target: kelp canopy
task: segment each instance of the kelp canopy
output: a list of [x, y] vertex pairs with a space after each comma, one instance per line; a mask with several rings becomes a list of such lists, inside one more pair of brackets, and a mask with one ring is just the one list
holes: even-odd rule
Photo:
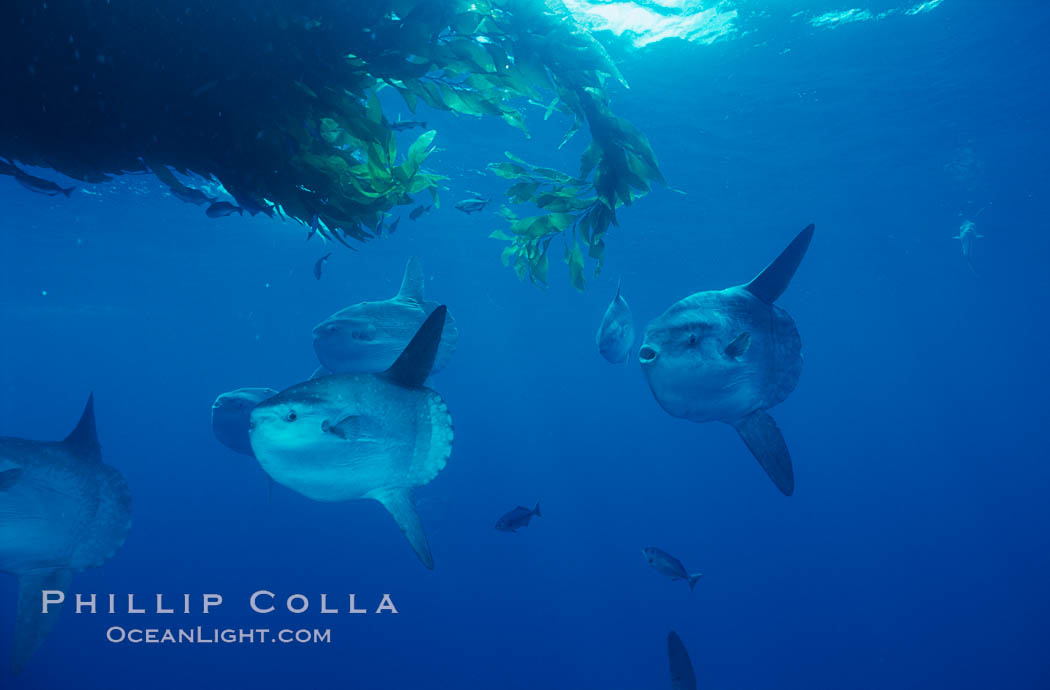
[[600, 42], [579, 27], [558, 0], [371, 0], [364, 2], [325, 0], [156, 1], [102, 0], [7, 0], [0, 9], [0, 77], [6, 105], [0, 112], [0, 156], [29, 165], [47, 167], [86, 182], [101, 182], [124, 172], [152, 171], [181, 198], [199, 201], [170, 171], [217, 179], [246, 211], [287, 215], [344, 244], [373, 238], [388, 211], [422, 193], [436, 193], [443, 177], [423, 167], [436, 133], [424, 131], [405, 152], [397, 152], [394, 131], [401, 128], [384, 114], [376, 91], [395, 88], [413, 113], [419, 103], [471, 116], [493, 116], [527, 132], [524, 104], [537, 101], [572, 118], [568, 136], [586, 125], [592, 139], [576, 175], [532, 166], [517, 158], [490, 164], [491, 173], [514, 181], [507, 194], [511, 202], [533, 204], [541, 212], [523, 218], [504, 208], [508, 226], [493, 235], [509, 242], [503, 258], [520, 276], [546, 283], [548, 250], [554, 238], [563, 234], [572, 283], [583, 288], [583, 251], [601, 263], [604, 233], [616, 222], [616, 208], [633, 201], [661, 177], [645, 136], [610, 111], [606, 86], [624, 80]]

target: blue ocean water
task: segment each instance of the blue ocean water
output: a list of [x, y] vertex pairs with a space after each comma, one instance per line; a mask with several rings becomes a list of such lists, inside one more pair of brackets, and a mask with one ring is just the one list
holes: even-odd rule
[[[476, 172], [509, 149], [535, 163], [573, 170], [585, 141], [554, 151], [568, 123], [532, 113], [532, 141], [501, 123], [427, 112], [441, 149], [429, 164], [451, 178], [441, 208], [354, 252], [336, 248], [319, 282], [311, 267], [328, 249], [279, 221], [233, 217], [214, 220], [169, 196], [152, 177], [129, 176], [58, 199], [36, 196], [0, 176], [4, 234], [0, 256], [0, 435], [59, 440], [70, 430], [93, 390], [104, 459], [126, 476], [134, 498], [133, 531], [113, 560], [75, 576], [74, 592], [223, 595], [224, 605], [210, 614], [73, 614], [69, 609], [20, 677], [0, 676], [2, 688], [625, 688], [667, 688], [667, 631], [682, 636], [703, 688], [1041, 688], [1050, 686], [1046, 651], [1050, 552], [1046, 419], [1050, 237], [1044, 201], [1050, 180], [1048, 9], [1040, 3], [945, 0], [926, 9], [881, 3], [859, 8], [739, 2], [734, 31], [713, 41], [652, 41], [622, 63], [631, 90], [613, 90], [615, 110], [647, 132], [669, 184], [624, 211], [607, 241], [605, 268], [581, 295], [555, 260], [547, 290], [522, 283], [499, 262], [500, 244], [486, 236], [502, 222], [490, 210], [467, 217], [451, 207], [470, 190], [499, 198], [505, 184]], [[309, 333], [316, 323], [349, 303], [392, 297], [410, 255], [423, 264], [428, 298], [450, 305], [460, 329], [460, 343], [450, 366], [430, 380], [452, 410], [457, 440], [447, 468], [417, 495], [437, 567], [423, 569], [390, 517], [374, 502], [319, 504], [278, 486], [270, 499], [258, 465], [218, 444], [209, 427], [210, 404], [219, 393], [242, 386], [284, 388], [307, 377], [316, 364]], [[610, 366], [596, 352], [593, 335], [620, 278], [640, 328], [681, 296], [749, 281], [810, 221], [816, 238], [780, 305], [793, 314], [802, 336], [805, 363], [799, 387], [773, 412], [791, 447], [798, 487], [791, 498], [780, 496], [730, 427], [672, 419], [656, 404], [636, 363]], [[331, 628], [331, 644], [131, 645], [106, 642], [107, 627]], [[693, 591], [654, 572], [640, 552], [658, 545], [705, 575]], [[246, 600], [259, 589], [311, 597], [308, 613], [252, 614]], [[540, 501], [544, 516], [513, 535], [492, 528], [501, 513]], [[11, 648], [16, 581], [0, 577], [0, 650]], [[982, 235], [971, 271], [953, 237], [964, 220], [975, 220]], [[398, 615], [346, 615], [350, 592], [371, 609], [389, 592]], [[321, 593], [343, 602], [339, 616], [316, 613]]]

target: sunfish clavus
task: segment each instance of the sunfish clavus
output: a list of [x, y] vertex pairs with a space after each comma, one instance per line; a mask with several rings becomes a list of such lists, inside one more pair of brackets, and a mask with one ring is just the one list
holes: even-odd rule
[[26, 664], [59, 617], [61, 607], [51, 604], [47, 614], [42, 613], [42, 590], [56, 590], [69, 593], [73, 571], [101, 565], [112, 556], [123, 543], [130, 526], [131, 497], [123, 476], [114, 468], [102, 462], [95, 424], [93, 397], [89, 397], [79, 423], [62, 442], [45, 442], [0, 436], [0, 571], [19, 577], [19, 591], [11, 662], [13, 671], [17, 674]]
[[608, 361], [615, 364], [627, 361], [635, 339], [635, 329], [631, 310], [621, 293], [621, 286], [618, 282], [617, 294], [607, 308], [596, 335], [596, 341], [600, 354]]
[[392, 515], [425, 567], [433, 569], [433, 559], [412, 496], [412, 488], [428, 484], [445, 466], [452, 450], [453, 432], [451, 417], [441, 396], [423, 385], [434, 364], [447, 311], [444, 306], [437, 306], [389, 369], [381, 374], [335, 374], [302, 382], [257, 405], [251, 413], [250, 434], [252, 448], [262, 468], [276, 481], [316, 501], [343, 501], [368, 498], [379, 501]]
[[766, 410], [784, 401], [797, 385], [802, 365], [800, 336], [791, 317], [774, 303], [787, 287], [812, 240], [814, 225], [807, 226], [768, 267], [749, 283], [719, 291], [698, 292], [675, 303], [647, 327], [638, 358], [656, 400], [671, 415], [697, 422], [720, 421], [732, 425], [780, 491], [788, 496], [794, 492], [794, 477], [789, 452], [779, 428]]
[[[386, 371], [402, 352], [419, 327], [438, 304], [424, 300], [424, 278], [419, 262], [413, 257], [408, 260], [398, 295], [386, 300], [354, 304], [337, 312], [317, 325], [313, 330], [314, 349], [320, 363], [333, 373], [376, 373]], [[459, 333], [450, 314], [446, 320], [434, 365], [435, 373], [446, 366], [455, 349]]]

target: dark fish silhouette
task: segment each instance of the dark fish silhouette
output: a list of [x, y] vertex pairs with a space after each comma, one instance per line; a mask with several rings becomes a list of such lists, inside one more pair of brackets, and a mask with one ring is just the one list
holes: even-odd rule
[[397, 228], [400, 220], [400, 215], [387, 227], [387, 236], [393, 235]]
[[243, 215], [243, 209], [228, 202], [222, 201], [211, 204], [206, 211], [206, 215], [211, 218], [218, 218], [228, 216], [235, 213]]
[[322, 275], [322, 270], [325, 263], [332, 254], [330, 251], [329, 253], [318, 259], [314, 264], [313, 271], [316, 280], [320, 280]]
[[24, 172], [12, 164], [0, 162], [0, 174], [10, 175], [20, 184], [31, 191], [49, 196], [56, 196], [63, 193], [68, 199], [76, 187], [63, 188], [55, 183], [29, 174]]
[[426, 206], [420, 205], [411, 211], [409, 215], [410, 220], [416, 220], [431, 209], [431, 206]]
[[496, 529], [502, 531], [516, 532], [518, 528], [528, 526], [533, 516], [542, 517], [540, 510], [540, 505], [538, 501], [535, 508], [531, 510], [522, 506], [518, 506], [505, 514], [496, 522]]

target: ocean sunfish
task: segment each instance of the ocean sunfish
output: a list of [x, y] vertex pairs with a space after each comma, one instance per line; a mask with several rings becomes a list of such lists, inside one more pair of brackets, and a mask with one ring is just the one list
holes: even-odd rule
[[277, 394], [279, 391], [269, 388], [241, 388], [218, 395], [212, 406], [211, 419], [213, 433], [222, 444], [239, 453], [253, 456], [249, 435], [250, 416], [252, 409], [261, 402]]
[[788, 449], [778, 426], [766, 410], [784, 401], [795, 388], [802, 369], [801, 341], [793, 319], [774, 303], [787, 287], [811, 242], [814, 226], [810, 225], [764, 270], [749, 283], [719, 291], [698, 292], [675, 303], [647, 327], [638, 358], [656, 401], [671, 415], [697, 422], [720, 421], [733, 426], [782, 494], [791, 495], [794, 489], [794, 476]]
[[50, 605], [46, 614], [42, 613], [42, 590], [56, 590], [69, 594], [73, 571], [101, 565], [123, 544], [131, 523], [131, 497], [123, 476], [114, 468], [103, 463], [96, 432], [93, 397], [89, 397], [79, 423], [62, 442], [47, 442], [0, 436], [0, 571], [19, 577], [19, 589], [11, 664], [15, 674], [22, 670], [60, 615], [60, 605]]
[[447, 309], [439, 305], [426, 319], [395, 362], [381, 374], [335, 374], [302, 382], [257, 405], [251, 413], [250, 434], [252, 448], [262, 468], [275, 481], [313, 500], [331, 502], [369, 498], [379, 501], [392, 515], [425, 567], [433, 569], [433, 560], [412, 495], [412, 488], [428, 484], [445, 466], [452, 450], [453, 432], [451, 416], [440, 395], [423, 386], [436, 358]]
[[977, 239], [985, 238], [977, 232], [976, 224], [972, 221], [966, 220], [960, 227], [958, 235], [952, 238], [960, 241], [962, 252], [968, 264], [973, 272], [976, 273], [976, 269], [974, 263], [974, 251]]
[[696, 679], [693, 667], [686, 649], [676, 632], [670, 631], [668, 637], [668, 657], [671, 682], [670, 686], [671, 690], [696, 690]]
[[632, 312], [626, 301], [621, 294], [621, 286], [619, 282], [616, 295], [606, 310], [596, 336], [596, 341], [600, 354], [611, 363], [622, 363], [628, 360], [635, 338], [635, 330]]
[[658, 572], [674, 580], [683, 580], [687, 582], [692, 592], [697, 581], [702, 577], [702, 573], [690, 574], [680, 561], [665, 551], [656, 547], [645, 547], [642, 551], [648, 563]]
[[[407, 263], [400, 290], [392, 299], [374, 302], [362, 302], [342, 309], [317, 325], [313, 330], [314, 349], [320, 363], [333, 373], [378, 373], [387, 370], [404, 350], [406, 345], [430, 313], [437, 307], [437, 303], [424, 301], [424, 278], [418, 260], [413, 257]], [[455, 349], [459, 334], [454, 319], [448, 314], [434, 365], [435, 372], [445, 368]]]

